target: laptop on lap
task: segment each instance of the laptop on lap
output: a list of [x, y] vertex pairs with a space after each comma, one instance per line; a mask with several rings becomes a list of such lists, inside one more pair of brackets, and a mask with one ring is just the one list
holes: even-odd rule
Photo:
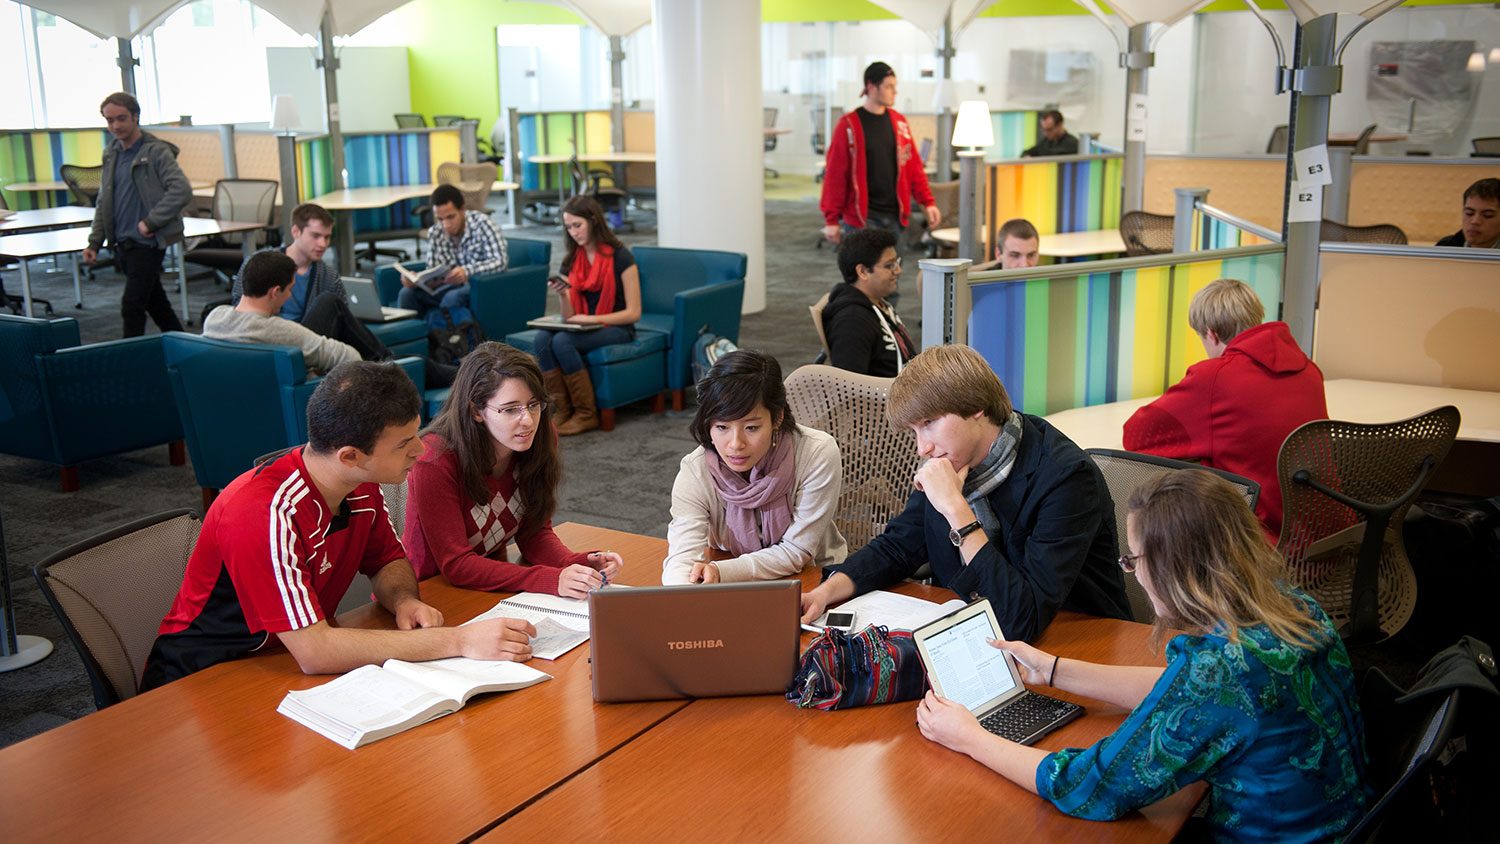
[[1024, 745], [1032, 744], [1047, 733], [1083, 715], [1085, 711], [1082, 706], [1026, 690], [1010, 655], [987, 644], [987, 639], [1002, 639], [1001, 631], [989, 601], [983, 598], [914, 631], [913, 636], [932, 687], [939, 695], [964, 705], [988, 731]]
[[593, 700], [606, 702], [784, 693], [795, 673], [800, 655], [800, 580], [599, 590], [589, 595]]
[[350, 311], [357, 319], [366, 322], [380, 323], [417, 317], [417, 310], [381, 306], [376, 286], [373, 280], [355, 277], [341, 277], [341, 281], [344, 286]]

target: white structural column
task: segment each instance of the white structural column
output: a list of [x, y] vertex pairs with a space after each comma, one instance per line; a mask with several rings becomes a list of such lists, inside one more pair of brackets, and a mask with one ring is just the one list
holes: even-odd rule
[[657, 68], [656, 141], [659, 244], [671, 247], [716, 249], [746, 253], [748, 260], [743, 312], [756, 313], [765, 308], [763, 143], [760, 40], [761, 10], [760, 0], [653, 0]]

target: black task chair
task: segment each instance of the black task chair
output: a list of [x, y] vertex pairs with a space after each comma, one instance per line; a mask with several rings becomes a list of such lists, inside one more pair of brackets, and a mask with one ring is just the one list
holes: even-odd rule
[[587, 170], [575, 154], [569, 161], [569, 170], [572, 182], [572, 195], [577, 196], [585, 195], [594, 197], [607, 212], [613, 210], [623, 215], [628, 196], [626, 190], [614, 185], [603, 185], [603, 179], [613, 180], [613, 176], [607, 172]]
[[67, 185], [75, 204], [92, 208], [96, 203], [102, 180], [102, 165], [94, 166], [82, 166], [63, 163], [59, 169], [60, 176]]

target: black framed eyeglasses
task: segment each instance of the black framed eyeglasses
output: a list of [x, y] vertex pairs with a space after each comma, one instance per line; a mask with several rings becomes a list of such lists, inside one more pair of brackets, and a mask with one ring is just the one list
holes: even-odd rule
[[1126, 554], [1120, 556], [1117, 561], [1119, 566], [1124, 573], [1135, 573], [1137, 566], [1137, 561], [1143, 557], [1143, 555], [1137, 554]]

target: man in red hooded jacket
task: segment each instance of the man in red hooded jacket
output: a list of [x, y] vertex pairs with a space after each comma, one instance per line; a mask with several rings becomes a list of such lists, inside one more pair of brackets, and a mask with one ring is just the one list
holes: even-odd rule
[[1210, 358], [1191, 366], [1180, 381], [1159, 398], [1138, 410], [1124, 425], [1124, 445], [1127, 450], [1200, 463], [1246, 477], [1261, 484], [1256, 513], [1272, 538], [1279, 535], [1282, 519], [1282, 498], [1277, 478], [1277, 459], [1282, 444], [1292, 431], [1308, 421], [1328, 418], [1322, 373], [1293, 340], [1284, 321], [1262, 323], [1264, 308], [1253, 290], [1241, 280], [1218, 279], [1197, 293], [1189, 307], [1189, 324], [1199, 335]]
[[908, 223], [912, 195], [923, 205], [929, 228], [938, 229], [941, 219], [907, 120], [892, 108], [898, 92], [895, 72], [886, 62], [873, 62], [865, 71], [865, 104], [839, 118], [827, 146], [826, 168], [820, 205], [825, 220], [824, 237], [832, 243], [839, 243], [844, 232], [869, 227], [885, 228], [900, 237]]

